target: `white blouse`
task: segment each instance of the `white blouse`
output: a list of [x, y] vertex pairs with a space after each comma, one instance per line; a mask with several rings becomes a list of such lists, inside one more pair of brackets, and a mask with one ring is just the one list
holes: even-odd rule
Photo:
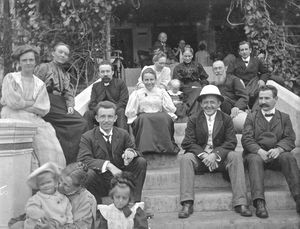
[[141, 88], [137, 90], [133, 91], [129, 97], [129, 99], [128, 103], [126, 107], [125, 114], [127, 116], [128, 120], [128, 124], [130, 124], [136, 119], [138, 114], [141, 113], [148, 113], [165, 112], [169, 114], [172, 118], [176, 118], [175, 112], [176, 108], [173, 103], [170, 96], [169, 95], [165, 90], [157, 87], [155, 87], [150, 91], [145, 88]]
[[141, 72], [140, 76], [138, 80], [137, 87], [140, 88], [144, 87], [144, 85], [142, 81], [142, 73], [146, 68], [150, 68], [154, 70], [156, 73], [156, 77], [157, 77], [156, 81], [156, 85], [159, 87], [166, 89], [168, 88], [168, 84], [171, 79], [171, 71], [169, 67], [162, 67], [164, 68], [160, 71], [156, 71], [154, 65], [149, 65], [151, 66], [144, 66], [144, 67]]

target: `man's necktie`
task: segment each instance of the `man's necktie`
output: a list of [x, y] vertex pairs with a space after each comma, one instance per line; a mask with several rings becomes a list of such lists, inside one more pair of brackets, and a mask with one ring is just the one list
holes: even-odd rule
[[114, 163], [113, 162], [112, 148], [111, 143], [109, 139], [110, 139], [110, 135], [103, 135], [105, 139], [107, 151], [108, 151], [109, 158], [110, 162]]
[[274, 113], [269, 113], [271, 114], [266, 114], [263, 116], [267, 117], [271, 117], [274, 116]]

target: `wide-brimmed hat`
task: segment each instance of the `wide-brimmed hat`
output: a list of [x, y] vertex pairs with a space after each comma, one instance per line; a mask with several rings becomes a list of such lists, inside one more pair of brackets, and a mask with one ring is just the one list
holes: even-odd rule
[[32, 189], [38, 189], [37, 184], [37, 176], [42, 173], [47, 172], [51, 172], [57, 179], [60, 173], [59, 167], [54, 163], [53, 162], [49, 162], [44, 164], [35, 170], [28, 176], [27, 183]]
[[198, 98], [197, 98], [200, 103], [204, 97], [208, 95], [213, 95], [219, 98], [219, 99], [222, 103], [224, 101], [224, 97], [221, 94], [217, 86], [213, 85], [207, 85], [203, 87]]

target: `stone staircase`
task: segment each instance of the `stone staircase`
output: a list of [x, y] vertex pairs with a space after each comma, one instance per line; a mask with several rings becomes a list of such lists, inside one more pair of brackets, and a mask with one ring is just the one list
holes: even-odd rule
[[[255, 216], [255, 209], [251, 207], [254, 214], [251, 218], [242, 217], [233, 211], [231, 202], [232, 196], [230, 183], [224, 180], [221, 173], [214, 173], [201, 175], [197, 175], [195, 181], [195, 194], [194, 213], [188, 219], [178, 219], [178, 210], [180, 209], [179, 196], [180, 175], [179, 166], [179, 161], [183, 153], [182, 149], [178, 156], [164, 155], [144, 155], [148, 162], [148, 169], [143, 191], [143, 199], [147, 209], [154, 213], [154, 217], [149, 220], [151, 229], [213, 229], [217, 228], [236, 229], [242, 228], [257, 229], [261, 228], [280, 229], [292, 228], [295, 229], [300, 229], [300, 219], [295, 210], [295, 203], [290, 194], [284, 177], [280, 172], [266, 171], [265, 184], [266, 189], [265, 194], [270, 217], [267, 219], [261, 219]], [[186, 125], [185, 123], [175, 123], [175, 136], [176, 142], [180, 145], [183, 138]], [[241, 135], [237, 135], [238, 143], [236, 150], [242, 152], [242, 147], [240, 141]], [[249, 180], [247, 179], [248, 192], [249, 190]]]

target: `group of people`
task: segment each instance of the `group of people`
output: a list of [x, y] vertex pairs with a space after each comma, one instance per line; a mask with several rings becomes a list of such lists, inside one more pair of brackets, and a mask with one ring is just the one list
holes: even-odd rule
[[[173, 49], [167, 44], [167, 40], [168, 36], [165, 32], [160, 32], [157, 38], [157, 39], [152, 48], [153, 53], [155, 54], [160, 51], [166, 54], [168, 59], [170, 63], [179, 62], [177, 63], [182, 63], [183, 61], [183, 55], [185, 48], [191, 48], [191, 47], [188, 43], [187, 45], [185, 40], [180, 40], [178, 43], [178, 47], [177, 47]], [[198, 45], [198, 50], [195, 54], [195, 62], [200, 64], [203, 66], [210, 66], [211, 64], [211, 59], [210, 55], [207, 51], [207, 45], [205, 41], [200, 41]]]
[[[262, 62], [251, 56], [251, 48], [249, 42], [241, 42], [239, 46], [240, 58], [227, 67], [223, 61], [214, 61], [212, 68], [215, 80], [209, 84], [207, 74], [202, 65], [193, 61], [193, 50], [189, 47], [184, 48], [182, 55], [183, 62], [177, 65], [172, 73], [166, 65], [168, 49], [155, 53], [152, 65], [143, 68], [135, 90], [130, 95], [124, 81], [113, 77], [113, 69], [109, 60], [99, 64], [99, 81], [93, 85], [88, 109], [83, 117], [74, 109], [74, 95], [71, 88], [69, 72], [65, 71], [63, 65], [68, 59], [70, 52], [69, 46], [59, 42], [52, 51], [53, 61], [35, 67], [38, 51], [34, 47], [26, 45], [16, 49], [14, 55], [22, 71], [6, 75], [3, 82], [1, 103], [3, 107], [1, 117], [27, 120], [37, 124], [37, 131], [34, 140], [35, 159], [41, 167], [35, 168], [27, 181], [31, 188], [38, 191], [28, 202], [26, 209], [26, 219], [22, 227], [33, 228], [46, 224], [51, 228], [89, 228], [93, 227], [97, 203], [100, 220], [99, 228], [114, 228], [120, 225], [129, 225], [125, 228], [147, 228], [147, 221], [141, 198], [147, 167], [143, 154], [156, 153], [176, 154], [180, 151], [174, 139], [174, 122], [180, 117], [189, 117], [182, 145], [185, 152], [180, 162], [180, 200], [182, 207], [178, 214], [178, 218], [186, 218], [193, 213], [194, 191], [193, 187], [195, 172], [228, 172], [232, 187], [234, 210], [244, 216], [251, 216], [247, 195], [243, 159], [249, 172], [252, 198], [257, 217], [268, 218], [264, 195], [264, 168], [280, 169], [285, 176], [296, 203], [297, 212], [300, 212], [300, 189], [299, 170], [296, 160], [290, 151], [295, 147], [295, 136], [289, 116], [275, 109], [277, 98], [277, 89], [266, 84], [268, 74]], [[240, 114], [245, 114], [248, 118], [242, 124], [242, 142], [244, 153], [234, 151], [237, 143], [236, 134], [237, 127], [235, 121]], [[108, 206], [102, 205], [102, 196], [112, 196], [113, 204]], [[252, 112], [247, 115], [246, 110], [252, 107]], [[53, 202], [61, 205], [52, 207]]]

